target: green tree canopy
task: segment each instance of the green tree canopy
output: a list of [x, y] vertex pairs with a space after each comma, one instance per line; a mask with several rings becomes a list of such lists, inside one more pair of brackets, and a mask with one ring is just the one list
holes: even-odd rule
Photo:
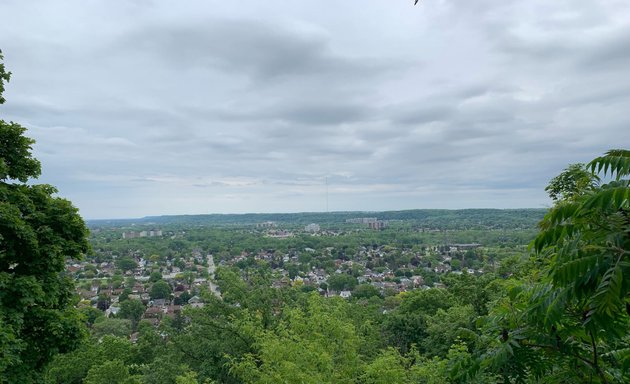
[[486, 340], [491, 347], [482, 364], [497, 370], [505, 380], [518, 382], [530, 378], [538, 379], [545, 377], [552, 382], [588, 382], [599, 383], [630, 382], [630, 178], [630, 150], [612, 150], [578, 170], [593, 173], [587, 180], [608, 179], [604, 184], [576, 183], [569, 187], [570, 193], [563, 193], [541, 223], [541, 230], [533, 243], [536, 256], [535, 281], [530, 283], [513, 284], [508, 296], [499, 301], [491, 313], [485, 326], [490, 336]]
[[[273, 331], [261, 331], [257, 336], [258, 351], [256, 355], [246, 355], [241, 359], [234, 359], [232, 367], [234, 373], [246, 383], [271, 383], [275, 382], [292, 383], [354, 383], [358, 377], [360, 368], [360, 359], [358, 353], [358, 337], [354, 327], [346, 321], [348, 305], [345, 301], [336, 299], [325, 299], [312, 292], [308, 297], [304, 308], [294, 308], [287, 310], [282, 326]], [[256, 324], [245, 323], [244, 328], [250, 328]]]
[[329, 277], [327, 281], [328, 287], [333, 290], [339, 291], [344, 290], [352, 290], [358, 283], [356, 278], [350, 275], [343, 273], [334, 274]]
[[[45, 366], [56, 353], [71, 350], [78, 345], [84, 332], [84, 326], [77, 311], [69, 306], [74, 282], [63, 274], [66, 258], [81, 259], [88, 249], [87, 230], [77, 210], [69, 201], [54, 196], [56, 189], [49, 185], [37, 185], [25, 182], [40, 176], [40, 163], [31, 154], [33, 140], [23, 135], [26, 129], [18, 124], [0, 120], [0, 376], [7, 382], [17, 383], [36, 382]], [[9, 81], [9, 74], [0, 62], [0, 103], [4, 102], [2, 95], [5, 81]]]
[[96, 321], [98, 319], [104, 316], [104, 312], [96, 308], [90, 306], [86, 306], [79, 309], [80, 313], [82, 314], [87, 325], [91, 327]]
[[127, 319], [132, 321], [132, 327], [135, 329], [138, 323], [142, 317], [146, 309], [144, 304], [138, 300], [124, 300], [120, 305], [120, 312], [117, 314], [122, 318]]
[[163, 280], [159, 280], [152, 285], [150, 291], [150, 295], [151, 299], [165, 299], [169, 297], [171, 293], [171, 287], [167, 282]]
[[568, 167], [559, 175], [553, 178], [545, 189], [554, 201], [568, 200], [586, 193], [593, 190], [597, 185], [599, 178], [598, 176], [588, 170], [585, 165], [581, 163], [572, 164]]
[[159, 271], [155, 271], [150, 273], [149, 281], [153, 283], [158, 281], [162, 279], [162, 275]]
[[93, 366], [88, 372], [87, 376], [84, 381], [85, 384], [134, 384], [140, 382], [135, 380], [130, 375], [128, 367], [120, 360], [116, 359], [114, 360], [106, 361]]
[[133, 270], [137, 267], [137, 263], [133, 258], [129, 257], [123, 257], [116, 260], [116, 266], [120, 269], [124, 271], [128, 271]]
[[352, 297], [355, 299], [368, 299], [371, 297], [380, 297], [381, 295], [377, 288], [371, 285], [367, 284], [361, 284], [356, 286], [352, 292]]
[[5, 89], [4, 87], [4, 83], [9, 81], [10, 79], [11, 73], [7, 71], [6, 71], [4, 63], [2, 61], [3, 59], [2, 52], [0, 49], [0, 104], [3, 104], [5, 101], [4, 97], [3, 99], [3, 94]]
[[132, 325], [130, 320], [126, 319], [106, 318], [102, 318], [104, 319], [99, 319], [100, 321], [95, 322], [92, 328], [92, 331], [95, 337], [99, 338], [107, 335], [111, 335], [119, 337], [126, 337], [130, 335], [132, 330]]

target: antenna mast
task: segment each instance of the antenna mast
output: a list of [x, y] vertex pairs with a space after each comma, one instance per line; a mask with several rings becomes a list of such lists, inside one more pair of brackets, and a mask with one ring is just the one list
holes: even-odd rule
[[328, 190], [328, 180], [327, 176], [325, 176], [325, 180], [326, 194], [326, 213], [329, 213], [329, 207]]

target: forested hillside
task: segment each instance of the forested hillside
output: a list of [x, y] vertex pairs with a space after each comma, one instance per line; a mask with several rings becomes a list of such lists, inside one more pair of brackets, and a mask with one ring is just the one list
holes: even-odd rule
[[381, 220], [403, 220], [422, 228], [443, 229], [462, 229], [531, 228], [542, 219], [546, 209], [482, 209], [448, 210], [430, 209], [432, 210], [416, 210], [369, 212], [294, 213], [274, 214], [228, 214], [165, 216], [147, 217], [139, 219], [113, 220], [94, 220], [88, 221], [88, 225], [99, 227], [109, 226], [118, 227], [133, 225], [169, 225], [178, 224], [187, 226], [236, 225], [261, 223], [267, 221], [275, 222], [290, 225], [302, 226], [314, 222], [322, 222], [336, 226], [358, 217], [376, 217]]

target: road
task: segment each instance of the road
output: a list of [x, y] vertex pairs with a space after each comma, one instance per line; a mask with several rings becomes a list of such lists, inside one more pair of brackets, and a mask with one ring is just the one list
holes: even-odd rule
[[218, 286], [214, 283], [215, 273], [216, 268], [212, 254], [208, 254], [207, 256], [208, 266], [208, 279], [209, 287], [212, 293], [216, 295], [217, 297], [221, 298], [221, 294], [218, 288]]

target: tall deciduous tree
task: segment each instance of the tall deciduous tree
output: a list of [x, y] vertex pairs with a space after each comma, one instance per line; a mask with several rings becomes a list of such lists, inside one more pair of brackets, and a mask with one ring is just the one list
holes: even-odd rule
[[[40, 163], [31, 155], [31, 146], [35, 141], [23, 135], [26, 129], [18, 124], [0, 120], [0, 381], [14, 383], [39, 382], [41, 371], [56, 353], [71, 350], [77, 346], [85, 329], [77, 311], [69, 306], [73, 284], [71, 279], [63, 274], [65, 258], [80, 259], [88, 248], [86, 227], [77, 210], [69, 201], [54, 196], [56, 189], [49, 185], [25, 184], [40, 175]], [[10, 75], [0, 62], [0, 103], [4, 102], [2, 91]]]
[[134, 269], [137, 268], [137, 263], [133, 258], [129, 257], [125, 257], [118, 259], [116, 262], [116, 266], [122, 270], [126, 272]]
[[171, 291], [171, 287], [167, 282], [163, 280], [159, 280], [153, 284], [150, 291], [150, 295], [151, 299], [166, 299], [170, 297]]
[[554, 201], [569, 200], [575, 198], [595, 189], [599, 180], [598, 176], [588, 170], [585, 165], [581, 163], [572, 164], [568, 167], [559, 175], [553, 178], [545, 189]]
[[[560, 193], [555, 195], [548, 189], [552, 198], [559, 198], [541, 223], [541, 231], [533, 243], [541, 270], [539, 282], [514, 286], [505, 300], [494, 308], [490, 317], [490, 328], [495, 332], [494, 349], [486, 355], [485, 365], [498, 368], [505, 380], [522, 380], [531, 376], [546, 377], [549, 382], [586, 382], [599, 383], [630, 382], [630, 150], [612, 150], [583, 167], [567, 169], [563, 174], [570, 177], [570, 182], [557, 184], [552, 190]], [[592, 183], [601, 177], [604, 183]], [[584, 176], [584, 171], [590, 172], [591, 176]]]
[[120, 305], [120, 311], [119, 316], [122, 318], [127, 319], [132, 321], [132, 328], [135, 330], [146, 309], [145, 305], [141, 301], [137, 300], [124, 300]]
[[[573, 331], [565, 337], [571, 339], [571, 345], [579, 349], [574, 352], [585, 366], [586, 371], [590, 370], [602, 382], [613, 382], [623, 377], [624, 381], [630, 379], [630, 370], [616, 370], [630, 363], [630, 344], [627, 339], [630, 334], [630, 150], [612, 150], [594, 160], [585, 167], [596, 177], [598, 173], [613, 180], [596, 187], [583, 187], [585, 191], [559, 202], [549, 213], [541, 224], [542, 230], [534, 243], [536, 251], [550, 258], [549, 277], [550, 294], [542, 296], [538, 309], [545, 314], [543, 324], [551, 328], [568, 330], [577, 322], [581, 329], [579, 333]], [[566, 343], [565, 339], [560, 335], [560, 341]]]

